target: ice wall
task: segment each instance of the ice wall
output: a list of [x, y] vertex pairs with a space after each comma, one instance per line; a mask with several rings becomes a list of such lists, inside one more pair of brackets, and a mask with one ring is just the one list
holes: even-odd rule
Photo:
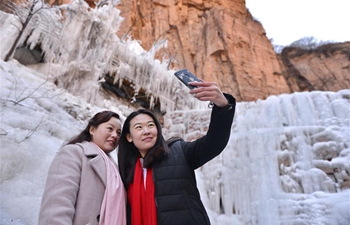
[[[161, 112], [183, 109], [203, 108], [207, 105], [192, 98], [187, 88], [172, 74], [176, 71], [168, 68], [169, 59], [155, 60], [154, 56], [158, 49], [166, 47], [166, 41], [162, 40], [154, 44], [152, 48], [148, 50], [143, 49], [138, 40], [134, 40], [127, 35], [120, 38], [116, 34], [123, 19], [120, 15], [120, 11], [115, 7], [120, 1], [100, 1], [99, 7], [91, 8], [85, 1], [73, 0], [67, 4], [58, 7], [64, 11], [64, 20], [58, 16], [47, 17], [48, 22], [44, 23], [40, 19], [34, 25], [26, 27], [22, 40], [18, 45], [33, 48], [37, 45], [41, 47], [42, 53], [45, 59], [45, 63], [28, 65], [32, 68], [46, 76], [49, 81], [77, 96], [84, 98], [90, 103], [102, 107], [106, 107], [103, 100], [110, 97], [101, 92], [101, 83], [106, 82], [106, 76], [111, 77], [114, 86], [119, 88], [124, 80], [131, 82], [132, 96], [133, 103], [138, 95], [146, 95], [151, 108], [159, 102]], [[0, 26], [0, 42], [4, 44], [0, 46], [0, 58], [4, 59], [5, 55], [22, 28], [17, 18], [0, 10], [0, 18], [3, 22]], [[26, 14], [20, 16], [27, 19]], [[50, 10], [45, 8], [45, 12]], [[43, 32], [48, 30], [51, 32]]]

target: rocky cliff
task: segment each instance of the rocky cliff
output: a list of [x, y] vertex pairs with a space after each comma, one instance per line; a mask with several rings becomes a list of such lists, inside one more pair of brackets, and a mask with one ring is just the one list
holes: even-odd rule
[[283, 75], [289, 87], [291, 92], [319, 90], [328, 91], [334, 91], [350, 88], [350, 42], [344, 42], [346, 43], [327, 44], [319, 47], [313, 50], [308, 50], [296, 48], [285, 48], [279, 57]]
[[[259, 99], [264, 99], [270, 95], [303, 91], [321, 90], [326, 91], [335, 91], [350, 87], [350, 42], [331, 44], [307, 51], [302, 49], [286, 48], [279, 56], [274, 52], [272, 44], [267, 37], [262, 24], [254, 19], [245, 5], [245, 0], [150, 0], [121, 0], [118, 7], [121, 11], [121, 15], [125, 18], [118, 33], [121, 38], [128, 36], [141, 41], [143, 47], [148, 50], [154, 45], [166, 40], [167, 47], [160, 50], [156, 57], [160, 59], [169, 58], [169, 68], [174, 69], [187, 68], [204, 80], [217, 82], [224, 91], [231, 93], [240, 101], [253, 101]], [[50, 0], [54, 4], [62, 4], [70, 0]], [[87, 0], [90, 6], [94, 6], [94, 0]]]

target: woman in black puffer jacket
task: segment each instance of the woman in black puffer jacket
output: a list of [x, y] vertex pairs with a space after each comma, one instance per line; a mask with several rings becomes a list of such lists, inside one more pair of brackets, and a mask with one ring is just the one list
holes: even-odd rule
[[235, 100], [231, 95], [223, 94], [215, 82], [192, 82], [191, 85], [199, 87], [189, 91], [198, 99], [202, 101], [212, 101], [213, 106], [209, 128], [206, 135], [192, 142], [187, 142], [179, 138], [165, 141], [162, 135], [161, 125], [152, 112], [141, 109], [130, 114], [124, 123], [119, 145], [118, 158], [120, 173], [128, 194], [128, 224], [133, 225], [197, 225], [210, 224], [209, 218], [201, 201], [199, 192], [197, 188], [194, 170], [198, 168], [221, 153], [226, 146], [229, 138], [235, 110]]

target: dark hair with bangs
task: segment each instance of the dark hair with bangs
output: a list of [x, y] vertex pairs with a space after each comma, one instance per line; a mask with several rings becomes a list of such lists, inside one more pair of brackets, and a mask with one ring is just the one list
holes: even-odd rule
[[120, 139], [119, 143], [118, 158], [118, 162], [120, 174], [124, 184], [126, 188], [129, 183], [133, 182], [135, 164], [139, 157], [139, 151], [136, 147], [133, 142], [128, 142], [126, 136], [128, 134], [130, 134], [130, 121], [138, 115], [143, 114], [149, 115], [153, 120], [155, 124], [158, 132], [157, 139], [155, 145], [148, 151], [144, 158], [143, 167], [148, 168], [152, 166], [152, 165], [160, 160], [167, 155], [167, 144], [162, 134], [162, 128], [160, 123], [154, 114], [150, 111], [146, 109], [140, 109], [131, 113], [125, 120]]

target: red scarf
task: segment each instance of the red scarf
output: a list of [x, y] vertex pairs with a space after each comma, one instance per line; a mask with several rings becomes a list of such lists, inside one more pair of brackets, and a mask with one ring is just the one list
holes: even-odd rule
[[131, 225], [157, 225], [157, 221], [154, 190], [155, 190], [154, 185], [152, 174], [152, 168], [147, 168], [146, 185], [146, 189], [145, 191], [143, 171], [140, 160], [137, 160], [135, 168], [134, 178], [133, 183], [130, 184], [128, 188], [128, 197], [131, 207]]

